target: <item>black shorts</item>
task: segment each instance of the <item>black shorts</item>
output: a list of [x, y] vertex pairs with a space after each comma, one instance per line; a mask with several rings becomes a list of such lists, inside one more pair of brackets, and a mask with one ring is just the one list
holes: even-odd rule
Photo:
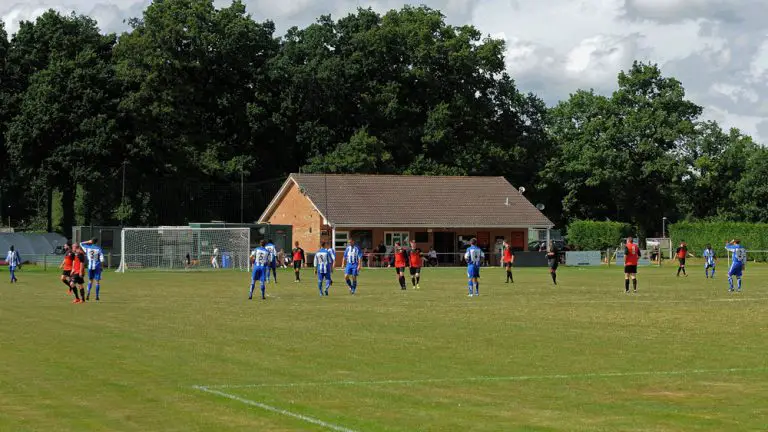
[[511, 269], [512, 265], [512, 263], [510, 262], [506, 262], [505, 261], [504, 266], [507, 269]]
[[70, 277], [71, 275], [71, 270], [63, 270], [62, 272], [62, 276]]
[[395, 267], [396, 271], [397, 274], [404, 273], [404, 271], [405, 267]]
[[627, 274], [637, 274], [637, 265], [625, 265], [624, 268], [624, 273]]
[[302, 266], [302, 260], [295, 260], [293, 263], [294, 270], [295, 269], [300, 269]]
[[418, 274], [416, 273], [420, 273], [421, 268], [419, 267], [410, 267], [410, 273], [412, 276]]
[[686, 262], [686, 258], [678, 258], [680, 266], [685, 266]]
[[77, 274], [72, 276], [72, 281], [76, 284], [80, 285], [84, 284], [84, 279], [82, 275]]
[[557, 261], [553, 262], [555, 263], [549, 263], [548, 265], [551, 270], [557, 270], [559, 266], [559, 262]]

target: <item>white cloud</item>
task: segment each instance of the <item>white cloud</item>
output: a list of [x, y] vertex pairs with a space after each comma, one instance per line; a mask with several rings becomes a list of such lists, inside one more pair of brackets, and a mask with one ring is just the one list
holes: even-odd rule
[[714, 95], [719, 95], [727, 97], [734, 103], [744, 102], [755, 103], [759, 101], [759, 96], [754, 92], [742, 86], [725, 83], [715, 83], [709, 88]]
[[707, 106], [703, 116], [707, 120], [714, 120], [721, 124], [724, 128], [734, 127], [739, 129], [744, 133], [750, 135], [754, 138], [760, 135], [760, 124], [766, 121], [766, 117], [761, 116], [745, 115], [735, 114], [719, 107], [715, 106]]
[[616, 72], [633, 61], [637, 52], [637, 45], [633, 36], [625, 37], [613, 35], [598, 35], [582, 40], [566, 54], [565, 65], [565, 72], [574, 80], [590, 84], [594, 87], [611, 80], [616, 77]]
[[[305, 26], [321, 15], [330, 13], [337, 18], [352, 12], [358, 7], [371, 7], [380, 12], [402, 7], [404, 1], [410, 4], [424, 4], [442, 11], [451, 24], [473, 23], [485, 34], [491, 34], [507, 40], [507, 68], [522, 90], [535, 92], [549, 103], [554, 103], [580, 88], [589, 88], [607, 94], [615, 89], [617, 72], [629, 67], [634, 59], [658, 63], [665, 74], [678, 78], [686, 88], [688, 97], [705, 107], [705, 116], [723, 122], [725, 127], [736, 126], [768, 144], [768, 32], [765, 25], [768, 20], [767, 0], [377, 0], [373, 1], [357, 0], [245, 0], [248, 10], [258, 20], [273, 19], [281, 34], [291, 25]], [[12, 33], [21, 19], [33, 19], [50, 7], [64, 12], [73, 10], [93, 16], [107, 31], [119, 31], [128, 28], [122, 19], [139, 15], [149, 0], [37, 0], [0, 0], [0, 15]], [[230, 0], [217, 0], [217, 6], [227, 5]]]
[[760, 80], [768, 78], [768, 39], [765, 39], [752, 60], [750, 66], [750, 70], [751, 78], [755, 80]]

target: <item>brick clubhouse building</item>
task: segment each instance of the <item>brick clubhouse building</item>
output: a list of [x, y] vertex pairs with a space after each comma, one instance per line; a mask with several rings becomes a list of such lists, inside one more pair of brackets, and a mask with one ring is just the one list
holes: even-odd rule
[[260, 218], [259, 223], [293, 226], [293, 240], [298, 241], [308, 251], [316, 251], [322, 239], [334, 245], [337, 253], [342, 252], [349, 239], [355, 239], [362, 250], [375, 251], [383, 243], [388, 251], [398, 241], [405, 245], [412, 239], [425, 252], [432, 247], [441, 254], [440, 262], [456, 262], [471, 237], [477, 237], [479, 247], [494, 253], [502, 238], [508, 240], [515, 250], [527, 250], [529, 229], [551, 229], [554, 225], [513, 186], [502, 177], [301, 174], [291, 174]]

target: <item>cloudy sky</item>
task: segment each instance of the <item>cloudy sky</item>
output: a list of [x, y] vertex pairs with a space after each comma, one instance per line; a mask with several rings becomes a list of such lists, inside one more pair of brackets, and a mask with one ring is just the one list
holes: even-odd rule
[[[705, 116], [730, 127], [737, 127], [764, 143], [768, 143], [768, 0], [435, 0], [411, 1], [441, 10], [452, 24], [472, 23], [483, 32], [507, 40], [507, 67], [522, 90], [535, 92], [552, 105], [578, 88], [592, 88], [606, 95], [615, 89], [617, 71], [625, 69], [636, 59], [659, 63], [665, 73], [681, 80], [692, 100], [705, 107]], [[16, 31], [20, 20], [32, 19], [50, 7], [65, 12], [72, 10], [93, 16], [107, 32], [125, 30], [124, 18], [140, 15], [149, 0], [0, 0], [0, 16], [10, 32]], [[244, 0], [256, 20], [273, 19], [281, 32], [293, 25], [306, 25], [322, 14], [330, 13], [337, 17], [360, 6], [382, 11], [403, 6], [404, 0], [379, 0], [373, 2], [362, 0]]]

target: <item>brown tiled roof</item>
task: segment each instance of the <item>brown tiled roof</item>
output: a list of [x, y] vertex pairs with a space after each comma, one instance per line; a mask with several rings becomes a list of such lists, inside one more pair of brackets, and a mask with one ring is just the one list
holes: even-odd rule
[[[553, 224], [503, 177], [368, 175], [292, 174], [286, 182], [294, 181], [327, 219], [336, 226], [359, 227], [466, 227], [548, 227]], [[277, 200], [277, 196], [261, 219], [266, 219]]]

